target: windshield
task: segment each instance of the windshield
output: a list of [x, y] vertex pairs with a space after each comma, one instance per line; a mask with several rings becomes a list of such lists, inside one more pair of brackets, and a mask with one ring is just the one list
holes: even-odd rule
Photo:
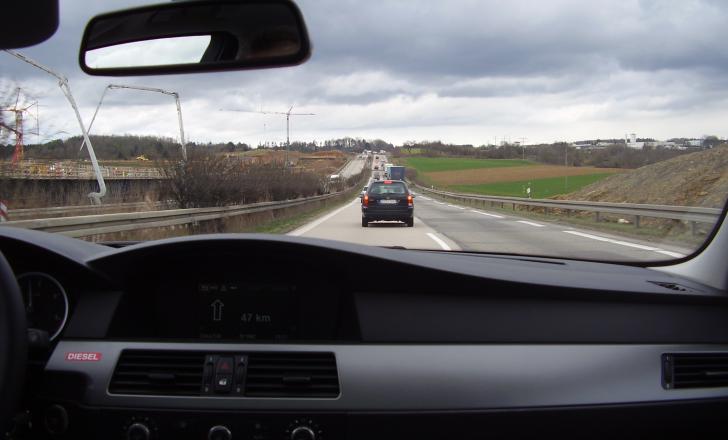
[[[299, 67], [185, 75], [91, 77], [78, 68], [79, 43], [86, 23], [96, 14], [149, 3], [140, 1], [99, 2], [70, 0], [61, 2], [59, 31], [44, 43], [17, 51], [53, 72], [57, 77], [9, 53], [0, 51], [0, 218], [3, 225], [54, 231], [58, 217], [74, 217], [65, 234], [97, 242], [147, 240], [191, 234], [236, 232], [275, 233], [388, 247], [548, 256], [595, 260], [647, 262], [678, 259], [692, 254], [710, 237], [728, 196], [728, 75], [728, 58], [721, 30], [728, 17], [728, 4], [712, 1], [670, 2], [633, 1], [385, 2], [298, 1], [314, 48], [312, 57]], [[164, 60], [188, 59], [214, 43], [207, 36], [192, 45], [165, 43]], [[153, 65], [157, 57], [129, 49], [102, 55], [121, 65]], [[408, 194], [415, 196], [395, 201], [367, 195]], [[158, 211], [175, 209], [174, 216], [159, 220]], [[59, 87], [59, 78], [68, 78], [67, 88]], [[104, 214], [118, 214], [112, 224]]]
[[384, 181], [386, 182], [376, 182], [372, 184], [369, 194], [375, 195], [390, 194], [400, 194], [398, 195], [406, 194], [407, 191], [404, 183], [398, 182]]

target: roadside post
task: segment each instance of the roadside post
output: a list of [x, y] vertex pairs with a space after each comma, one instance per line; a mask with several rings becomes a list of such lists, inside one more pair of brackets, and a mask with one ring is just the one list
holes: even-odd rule
[[7, 204], [8, 203], [4, 200], [0, 200], [0, 223], [8, 221], [9, 219]]

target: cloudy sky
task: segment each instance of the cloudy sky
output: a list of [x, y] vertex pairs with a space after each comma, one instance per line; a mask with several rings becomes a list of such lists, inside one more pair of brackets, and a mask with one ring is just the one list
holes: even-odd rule
[[[263, 71], [119, 78], [89, 77], [78, 68], [77, 53], [85, 21], [95, 14], [147, 2], [120, 0], [114, 2], [61, 0], [61, 25], [56, 35], [43, 44], [20, 51], [67, 76], [85, 121], [89, 122], [104, 88], [109, 83], [141, 85], [176, 90], [181, 96], [186, 135], [189, 141], [278, 142], [285, 140], [285, 119], [252, 113], [223, 112], [218, 109], [282, 111], [295, 104], [297, 111], [317, 114], [292, 119], [292, 140], [322, 140], [342, 136], [381, 138], [397, 144], [410, 140], [432, 140], [479, 145], [505, 138], [535, 142], [622, 137], [626, 132], [661, 139], [673, 137], [728, 136], [728, 46], [725, 42], [728, 2], [717, 0], [627, 0], [587, 1], [580, 0], [396, 1], [299, 0], [314, 47], [313, 57], [303, 66]], [[110, 91], [91, 131], [97, 134], [131, 134], [179, 137], [174, 101], [167, 96], [134, 91]], [[0, 92], [19, 85], [26, 92], [26, 101], [40, 101], [40, 132], [45, 137], [65, 137], [81, 133], [72, 112], [52, 77], [0, 52]]]

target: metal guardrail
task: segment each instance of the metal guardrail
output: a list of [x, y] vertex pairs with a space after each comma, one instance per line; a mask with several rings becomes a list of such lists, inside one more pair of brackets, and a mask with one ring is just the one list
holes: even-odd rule
[[413, 184], [418, 189], [434, 194], [464, 201], [488, 203], [492, 206], [499, 204], [502, 209], [506, 205], [511, 205], [514, 210], [516, 206], [523, 206], [559, 209], [567, 211], [587, 211], [596, 213], [596, 220], [600, 221], [600, 213], [617, 214], [635, 217], [635, 226], [639, 227], [641, 217], [676, 219], [692, 222], [707, 223], [715, 224], [722, 213], [721, 209], [715, 208], [693, 207], [683, 206], [601, 202], [571, 201], [567, 200], [533, 199], [514, 197], [490, 196], [484, 196], [451, 192], [433, 189]]
[[307, 203], [329, 199], [345, 193], [346, 190], [340, 192], [284, 201], [266, 202], [233, 206], [202, 208], [174, 209], [153, 211], [117, 213], [25, 220], [3, 222], [1, 227], [15, 227], [53, 232], [72, 237], [79, 237], [150, 228], [165, 227], [192, 223], [266, 211], [270, 211], [298, 206]]
[[8, 212], [8, 220], [22, 220], [59, 217], [66, 217], [74, 215], [84, 215], [101, 214], [115, 212], [132, 212], [148, 210], [174, 208], [176, 204], [172, 199], [168, 201], [148, 202], [133, 202], [97, 205], [77, 205], [34, 208], [10, 209]]

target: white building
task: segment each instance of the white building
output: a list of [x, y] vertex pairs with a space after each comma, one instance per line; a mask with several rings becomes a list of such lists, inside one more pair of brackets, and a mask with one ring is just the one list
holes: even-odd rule
[[625, 135], [625, 138], [626, 144], [629, 148], [642, 149], [644, 145], [644, 142], [637, 142], [637, 138], [635, 133], [630, 133], [632, 134]]

